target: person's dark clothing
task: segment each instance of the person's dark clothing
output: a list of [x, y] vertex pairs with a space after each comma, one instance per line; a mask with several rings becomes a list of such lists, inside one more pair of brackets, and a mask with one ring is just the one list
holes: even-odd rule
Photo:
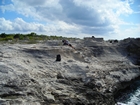
[[67, 45], [75, 49], [67, 40], [62, 40], [63, 44], [63, 45]]

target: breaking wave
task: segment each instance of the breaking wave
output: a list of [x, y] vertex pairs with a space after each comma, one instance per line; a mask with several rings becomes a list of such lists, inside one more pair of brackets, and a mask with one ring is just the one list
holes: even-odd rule
[[119, 97], [116, 99], [117, 103], [116, 105], [140, 105], [140, 80], [139, 80], [135, 82], [128, 88], [130, 89], [125, 90], [125, 91], [120, 93]]

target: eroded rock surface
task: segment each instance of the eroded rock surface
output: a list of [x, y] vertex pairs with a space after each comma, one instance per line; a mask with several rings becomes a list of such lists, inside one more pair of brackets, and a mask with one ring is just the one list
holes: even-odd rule
[[[127, 86], [131, 80], [135, 79], [136, 77], [140, 76], [139, 66], [134, 64], [130, 58], [125, 56], [128, 52], [126, 48], [128, 46], [122, 47], [122, 43], [118, 42], [114, 44], [107, 42], [95, 42], [87, 44], [83, 41], [80, 41], [80, 43], [73, 43], [77, 50], [73, 50], [67, 46], [53, 45], [47, 43], [41, 44], [6, 44], [0, 45], [0, 104], [9, 105], [24, 105], [28, 104], [33, 105], [115, 105], [114, 94], [121, 89]], [[61, 56], [61, 61], [59, 62], [55, 61], [58, 54], [62, 55]]]

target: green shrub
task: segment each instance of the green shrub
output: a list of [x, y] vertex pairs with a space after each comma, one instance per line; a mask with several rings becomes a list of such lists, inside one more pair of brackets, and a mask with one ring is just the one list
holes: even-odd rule
[[13, 36], [7, 36], [3, 39], [6, 41], [13, 40]]
[[3, 38], [5, 38], [7, 35], [5, 33], [1, 33], [0, 37]]
[[36, 33], [32, 32], [29, 34], [19, 34], [21, 33], [13, 34], [9, 34], [1, 33], [0, 36], [0, 41], [7, 41], [12, 40], [13, 43], [18, 43], [16, 42], [21, 43], [19, 42], [25, 43], [23, 42], [28, 43], [36, 43], [41, 41], [42, 39], [42, 41], [51, 40], [60, 40], [64, 39], [69, 40], [74, 39], [76, 38], [70, 38], [59, 36], [53, 35], [55, 36], [51, 35], [53, 36], [41, 35], [37, 35]]

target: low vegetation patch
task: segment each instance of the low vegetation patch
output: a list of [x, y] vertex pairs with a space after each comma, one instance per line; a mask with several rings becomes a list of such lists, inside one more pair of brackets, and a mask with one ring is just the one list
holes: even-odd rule
[[59, 36], [54, 36], [56, 35], [52, 36], [54, 35], [50, 36], [46, 35], [37, 35], [36, 33], [32, 32], [33, 33], [25, 34], [21, 34], [19, 33], [15, 34], [11, 34], [1, 33], [0, 36], [0, 42], [4, 42], [5, 44], [5, 42], [13, 44], [11, 43], [15, 44], [13, 43], [23, 43], [32, 44], [42, 42], [44, 42], [48, 40], [57, 40], [68, 39], [66, 40], [77, 39], [75, 38], [71, 38]]

